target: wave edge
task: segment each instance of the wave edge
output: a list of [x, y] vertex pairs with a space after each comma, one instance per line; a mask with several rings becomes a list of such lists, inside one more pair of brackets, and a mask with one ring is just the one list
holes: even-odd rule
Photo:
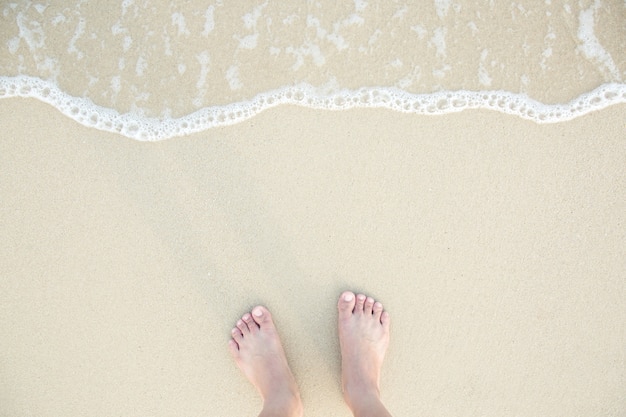
[[307, 84], [300, 84], [261, 93], [248, 101], [208, 107], [178, 118], [158, 118], [129, 113], [120, 113], [113, 109], [97, 105], [87, 98], [74, 97], [64, 92], [54, 83], [35, 77], [21, 75], [12, 77], [0, 76], [0, 99], [17, 97], [34, 98], [51, 105], [67, 117], [85, 126], [117, 134], [140, 141], [159, 141], [187, 135], [218, 127], [233, 125], [245, 121], [270, 108], [285, 104], [297, 105], [314, 109], [345, 110], [356, 108], [383, 108], [399, 112], [426, 115], [442, 115], [472, 109], [488, 109], [515, 116], [542, 124], [564, 122], [616, 104], [626, 103], [626, 84], [616, 83], [604, 84], [564, 104], [543, 104], [523, 94], [501, 91], [445, 91], [426, 94], [415, 94], [391, 87], [365, 87], [354, 90], [340, 90], [330, 93], [322, 93], [319, 89]]

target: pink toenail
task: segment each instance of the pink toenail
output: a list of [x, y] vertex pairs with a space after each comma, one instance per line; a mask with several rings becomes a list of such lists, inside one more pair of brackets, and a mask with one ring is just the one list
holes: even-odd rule
[[344, 295], [344, 300], [348, 302], [352, 301], [353, 299], [353, 294], [349, 293], [348, 293]]
[[253, 314], [258, 317], [260, 317], [264, 314], [263, 313], [261, 309], [257, 309], [253, 311]]

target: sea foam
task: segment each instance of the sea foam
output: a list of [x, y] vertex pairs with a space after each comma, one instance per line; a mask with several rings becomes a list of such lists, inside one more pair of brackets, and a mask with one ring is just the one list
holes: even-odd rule
[[248, 119], [270, 108], [287, 104], [326, 110], [346, 110], [358, 108], [379, 108], [419, 115], [443, 115], [471, 109], [488, 109], [540, 123], [554, 123], [566, 121], [615, 104], [626, 103], [626, 83], [607, 83], [564, 104], [544, 104], [525, 95], [502, 91], [445, 91], [426, 94], [414, 94], [395, 88], [364, 87], [354, 90], [341, 90], [331, 93], [322, 93], [319, 89], [307, 84], [299, 84], [261, 93], [249, 100], [225, 105], [206, 107], [185, 116], [177, 118], [154, 118], [132, 113], [120, 113], [113, 109], [99, 106], [86, 98], [74, 97], [60, 90], [54, 83], [30, 76], [18, 76], [12, 77], [0, 76], [0, 98], [22, 97], [34, 98], [51, 105], [68, 117], [85, 126], [119, 134], [132, 139], [143, 141], [157, 141], [187, 135], [217, 127], [232, 125]]

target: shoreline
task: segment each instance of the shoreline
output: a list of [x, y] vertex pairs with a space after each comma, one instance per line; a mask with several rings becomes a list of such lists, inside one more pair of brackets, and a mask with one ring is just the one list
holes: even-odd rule
[[362, 88], [357, 90], [344, 90], [321, 96], [316, 92], [321, 90], [305, 84], [259, 94], [249, 101], [221, 106], [206, 107], [188, 115], [176, 118], [147, 117], [140, 114], [126, 113], [120, 114], [114, 109], [98, 106], [89, 99], [69, 96], [51, 82], [28, 76], [0, 77], [0, 99], [21, 98], [33, 98], [50, 105], [66, 116], [84, 126], [121, 135], [131, 139], [152, 142], [190, 135], [219, 127], [232, 126], [257, 116], [261, 113], [278, 106], [291, 105], [317, 110], [333, 111], [372, 108], [417, 115], [441, 116], [471, 110], [489, 110], [514, 116], [540, 124], [551, 123], [562, 123], [611, 106], [626, 103], [626, 84], [612, 83], [604, 84], [563, 104], [544, 104], [525, 95], [501, 91], [445, 91], [428, 94], [412, 94], [395, 88], [381, 87]]

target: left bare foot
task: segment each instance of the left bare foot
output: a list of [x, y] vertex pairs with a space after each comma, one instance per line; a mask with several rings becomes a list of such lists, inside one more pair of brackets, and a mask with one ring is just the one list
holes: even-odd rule
[[259, 391], [264, 401], [264, 411], [287, 416], [302, 416], [303, 411], [299, 391], [292, 373], [288, 365], [282, 345], [270, 313], [265, 307], [257, 306], [251, 312], [243, 315], [231, 332], [232, 338], [229, 342], [229, 349], [238, 366], [249, 380]]

